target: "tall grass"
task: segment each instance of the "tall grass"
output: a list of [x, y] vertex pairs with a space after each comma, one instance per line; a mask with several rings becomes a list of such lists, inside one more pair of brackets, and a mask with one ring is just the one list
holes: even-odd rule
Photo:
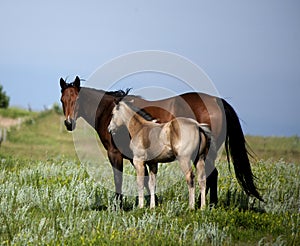
[[153, 245], [159, 244], [164, 245], [231, 245], [235, 243], [256, 244], [262, 245], [279, 242], [290, 245], [296, 245], [300, 243], [299, 232], [299, 203], [300, 199], [298, 178], [300, 173], [300, 166], [277, 162], [261, 162], [254, 166], [254, 172], [260, 177], [263, 196], [267, 203], [261, 203], [245, 197], [229, 172], [226, 164], [219, 163], [221, 177], [219, 182], [220, 192], [220, 202], [216, 208], [208, 208], [203, 211], [197, 210], [191, 212], [188, 208], [188, 194], [186, 185], [183, 179], [164, 192], [158, 194], [162, 201], [155, 210], [135, 208], [135, 197], [126, 197], [124, 210], [119, 209], [114, 205], [113, 193], [94, 181], [79, 163], [59, 158], [46, 161], [34, 161], [10, 158], [1, 158], [0, 175], [0, 244], [7, 245], [13, 244], [18, 245], [60, 244], [67, 245], [112, 245], [119, 244], [130, 245], [134, 244]]
[[[234, 173], [229, 172], [226, 161], [220, 161], [217, 165], [219, 172], [219, 204], [215, 207], [192, 211], [188, 210], [188, 189], [183, 177], [177, 182], [168, 182], [168, 189], [163, 190], [158, 194], [159, 204], [153, 211], [147, 206], [143, 209], [136, 208], [136, 198], [128, 195], [124, 199], [124, 210], [119, 210], [115, 203], [113, 189], [107, 189], [102, 183], [98, 183], [87, 174], [92, 170], [87, 170], [76, 160], [72, 136], [63, 129], [61, 116], [53, 111], [47, 111], [32, 117], [32, 121], [25, 122], [20, 129], [13, 129], [9, 132], [8, 141], [2, 144], [0, 152], [0, 245], [134, 245], [138, 244], [149, 245], [290, 245], [300, 245], [300, 186], [299, 181], [300, 173], [299, 156], [300, 150], [298, 137], [286, 138], [263, 138], [246, 136], [248, 141], [260, 158], [265, 159], [252, 164], [254, 174], [258, 177], [257, 184], [266, 203], [259, 202], [245, 195], [236, 181]], [[158, 185], [166, 187], [164, 176], [168, 176], [173, 169], [167, 164], [161, 166], [159, 170]], [[123, 172], [134, 175], [132, 166], [128, 165]], [[130, 184], [124, 176], [124, 188]], [[100, 170], [95, 167], [94, 171]], [[278, 144], [284, 142], [283, 146]]]

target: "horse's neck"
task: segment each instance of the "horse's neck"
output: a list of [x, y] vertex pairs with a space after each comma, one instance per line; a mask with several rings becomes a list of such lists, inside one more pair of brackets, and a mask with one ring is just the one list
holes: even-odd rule
[[[100, 90], [96, 90], [88, 88], [81, 88], [80, 95], [79, 93], [80, 101], [80, 115], [86, 121], [93, 127], [95, 128], [96, 126], [96, 121], [98, 117], [96, 117], [99, 113], [101, 114], [103, 113], [98, 111], [100, 110], [101, 112], [101, 107], [103, 112], [104, 105], [102, 105], [105, 100], [103, 100], [105, 96], [105, 92]], [[100, 104], [100, 100], [102, 100], [101, 105]]]
[[133, 137], [142, 129], [144, 125], [148, 123], [148, 121], [131, 109], [127, 108], [123, 115], [123, 120], [131, 136], [132, 137]]

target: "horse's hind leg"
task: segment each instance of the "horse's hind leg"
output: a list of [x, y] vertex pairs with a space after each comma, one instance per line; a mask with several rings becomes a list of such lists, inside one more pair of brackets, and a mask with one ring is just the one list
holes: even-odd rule
[[[207, 177], [206, 183], [207, 188], [206, 189], [206, 194], [207, 194], [209, 190], [210, 194], [210, 205], [217, 205], [218, 201], [217, 186], [218, 188], [218, 172], [217, 168], [214, 168], [212, 171], [211, 169], [207, 172], [205, 173], [209, 174]], [[209, 160], [206, 160], [206, 168], [208, 165], [212, 165], [209, 162]]]
[[205, 160], [205, 171], [207, 176], [206, 183], [206, 195], [208, 192], [208, 188], [210, 191], [210, 205], [217, 205], [218, 199], [217, 191], [218, 179], [218, 171], [215, 167], [215, 162], [217, 155], [216, 147], [215, 145], [214, 138], [211, 137], [211, 139], [208, 153]]
[[194, 179], [194, 175], [191, 167], [190, 160], [191, 159], [179, 159], [180, 166], [185, 176], [189, 191], [189, 207], [190, 209], [194, 209], [195, 207], [195, 194]]
[[200, 158], [196, 164], [197, 174], [197, 178], [200, 189], [200, 194], [201, 200], [200, 209], [203, 209], [205, 205], [206, 201], [205, 199], [206, 191], [206, 179], [205, 168], [205, 164], [204, 160]]

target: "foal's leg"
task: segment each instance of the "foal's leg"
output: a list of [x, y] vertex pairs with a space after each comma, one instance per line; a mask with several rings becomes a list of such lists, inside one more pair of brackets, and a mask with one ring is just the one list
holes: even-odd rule
[[133, 158], [133, 162], [136, 169], [137, 177], [138, 195], [139, 204], [139, 208], [143, 208], [144, 202], [144, 179], [145, 171], [144, 162], [140, 160], [134, 159]]
[[195, 195], [194, 178], [194, 174], [193, 174], [190, 162], [190, 158], [180, 158], [179, 160], [180, 166], [185, 176], [189, 191], [189, 207], [190, 209], [194, 209], [195, 207]]
[[[150, 198], [150, 194], [149, 181], [150, 181], [149, 178], [149, 174], [148, 170], [147, 165], [144, 165], [144, 186], [146, 189], [147, 193], [147, 195], [148, 193]], [[138, 205], [138, 195], [136, 198], [136, 205]], [[133, 160], [130, 160], [131, 164], [134, 166]]]
[[197, 173], [197, 177], [200, 188], [200, 193], [201, 201], [200, 208], [203, 209], [205, 205], [206, 201], [205, 199], [206, 191], [206, 179], [205, 168], [205, 164], [204, 160], [200, 158], [196, 164]]
[[152, 163], [154, 164], [149, 164], [150, 172], [149, 181], [150, 197], [150, 208], [154, 208], [155, 206], [155, 198], [156, 182], [156, 177], [158, 168], [158, 164], [156, 163]]

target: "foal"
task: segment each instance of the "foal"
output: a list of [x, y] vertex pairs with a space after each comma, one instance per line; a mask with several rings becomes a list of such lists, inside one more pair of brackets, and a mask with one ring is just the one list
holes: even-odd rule
[[144, 166], [145, 162], [149, 162], [150, 174], [149, 184], [150, 194], [150, 208], [155, 208], [155, 191], [157, 168], [157, 162], [165, 163], [173, 161], [177, 159], [184, 174], [189, 188], [189, 207], [194, 210], [195, 204], [195, 199], [194, 176], [190, 161], [192, 160], [196, 168], [201, 195], [201, 210], [205, 205], [205, 194], [206, 186], [205, 161], [209, 148], [214, 146], [210, 130], [208, 129], [207, 125], [202, 125], [190, 118], [176, 118], [169, 122], [162, 124], [147, 120], [137, 113], [137, 109], [128, 102], [121, 101], [117, 103], [112, 112], [112, 118], [107, 130], [114, 135], [120, 126], [125, 125], [127, 128], [131, 137], [130, 147], [133, 153], [133, 163], [136, 169], [137, 175], [138, 194], [139, 200], [139, 207], [142, 208], [144, 204]]

